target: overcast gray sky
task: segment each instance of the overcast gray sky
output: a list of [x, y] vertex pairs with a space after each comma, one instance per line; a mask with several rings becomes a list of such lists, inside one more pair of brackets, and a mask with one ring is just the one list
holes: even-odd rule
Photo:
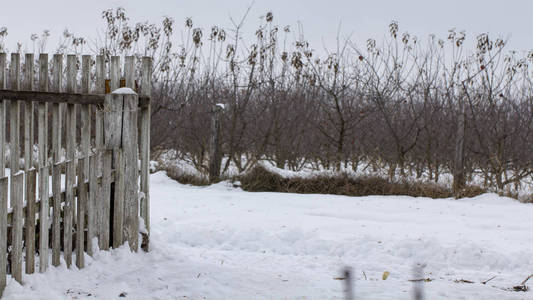
[[[253, 33], [258, 18], [270, 10], [274, 13], [275, 22], [281, 25], [291, 25], [294, 29], [298, 22], [302, 22], [306, 38], [314, 48], [321, 48], [323, 44], [329, 47], [334, 46], [339, 24], [343, 36], [351, 35], [356, 42], [364, 42], [369, 36], [380, 40], [387, 31], [387, 27], [391, 20], [398, 20], [401, 32], [405, 31], [423, 38], [432, 33], [445, 38], [448, 29], [454, 27], [460, 30], [466, 30], [470, 40], [479, 33], [488, 32], [497, 37], [510, 38], [510, 49], [525, 50], [533, 49], [533, 19], [531, 15], [533, 11], [533, 1], [529, 0], [388, 0], [255, 0], [250, 13], [246, 30]], [[48, 28], [56, 38], [66, 28], [79, 35], [91, 38], [96, 35], [97, 28], [103, 28], [103, 22], [100, 17], [101, 11], [108, 8], [124, 7], [133, 22], [148, 20], [157, 22], [164, 15], [174, 18], [181, 29], [185, 17], [193, 17], [194, 25], [207, 29], [214, 25], [230, 27], [229, 15], [239, 19], [253, 1], [251, 0], [123, 0], [20, 0], [16, 1], [0, 0], [0, 27], [7, 26], [9, 34], [7, 44], [11, 49], [16, 41], [24, 41], [28, 46], [30, 33], [38, 33]], [[48, 51], [55, 49], [54, 40], [51, 40]]]

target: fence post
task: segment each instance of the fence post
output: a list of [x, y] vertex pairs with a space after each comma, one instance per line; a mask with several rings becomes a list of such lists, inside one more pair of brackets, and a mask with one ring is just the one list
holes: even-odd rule
[[0, 241], [2, 241], [0, 244], [0, 298], [3, 292], [6, 285], [6, 279], [7, 257], [7, 217], [8, 213], [7, 208], [8, 204], [8, 177], [0, 178]]
[[[124, 240], [129, 242], [130, 249], [134, 251], [138, 250], [139, 213], [138, 180], [139, 173], [138, 168], [138, 128], [137, 124], [138, 120], [138, 96], [131, 88], [124, 88], [115, 91], [106, 96], [104, 104], [104, 122], [106, 130], [105, 147], [107, 149], [121, 148], [124, 162], [124, 232], [123, 236]], [[120, 230], [118, 227], [112, 230]]]
[[[6, 167], [5, 158], [5, 148], [6, 134], [5, 136], [6, 130], [6, 111], [7, 107], [6, 104], [6, 100], [0, 98], [0, 177], [5, 177], [5, 165]], [[0, 53], [0, 89], [6, 89], [6, 82], [7, 74], [6, 76], [7, 57], [6, 53]]]
[[220, 146], [219, 140], [220, 128], [220, 118], [221, 112], [223, 108], [223, 104], [217, 104], [213, 107], [212, 114], [211, 141], [210, 142], [210, 152], [209, 175], [209, 182], [213, 183], [219, 180], [220, 174], [220, 167], [221, 159], [219, 146]]
[[[139, 145], [141, 164], [141, 171], [140, 190], [143, 194], [140, 207], [141, 211], [140, 215], [143, 219], [146, 232], [146, 240], [143, 240], [143, 250], [148, 251], [149, 249], [150, 221], [150, 198], [149, 187], [150, 145], [150, 134], [151, 112], [150, 100], [141, 108], [139, 117], [140, 123], [140, 134]], [[141, 96], [150, 97], [151, 95], [152, 59], [150, 57], [142, 57], [142, 71]]]

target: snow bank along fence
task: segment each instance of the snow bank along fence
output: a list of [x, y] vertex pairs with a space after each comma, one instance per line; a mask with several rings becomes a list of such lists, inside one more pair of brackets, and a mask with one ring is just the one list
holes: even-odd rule
[[146, 56], [139, 60], [132, 56], [124, 57], [123, 74], [121, 70], [121, 57], [113, 56], [108, 63], [104, 56], [81, 55], [66, 55], [66, 77], [63, 71], [64, 56], [56, 53], [50, 62], [48, 54], [40, 54], [36, 62], [33, 54], [26, 54], [23, 64], [18, 53], [11, 54], [9, 63], [6, 53], [0, 53], [0, 293], [5, 288], [7, 273], [22, 284], [23, 265], [27, 274], [35, 273], [36, 263], [40, 273], [47, 269], [50, 259], [53, 267], [63, 263], [60, 257], [63, 252], [64, 263], [70, 268], [74, 255], [77, 268], [84, 268], [84, 252], [91, 256], [96, 246], [103, 250], [119, 246], [127, 241], [132, 251], [137, 251], [140, 245], [145, 251], [148, 246], [149, 224], [149, 180], [150, 99], [151, 59]]

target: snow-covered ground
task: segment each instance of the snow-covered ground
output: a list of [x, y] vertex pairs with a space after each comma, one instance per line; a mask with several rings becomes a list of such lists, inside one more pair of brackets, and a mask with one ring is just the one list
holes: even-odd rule
[[[351, 197], [324, 195], [304, 195], [269, 193], [249, 193], [230, 187], [225, 183], [203, 188], [181, 185], [171, 180], [162, 172], [151, 175], [152, 220], [151, 253], [131, 254], [126, 247], [108, 252], [98, 252], [94, 260], [88, 257], [86, 269], [51, 268], [47, 273], [24, 276], [24, 286], [10, 279], [5, 294], [5, 299], [342, 299], [344, 280], [338, 280], [345, 265], [354, 269], [355, 299], [412, 299], [413, 267], [417, 264], [425, 266], [423, 277], [434, 281], [423, 283], [426, 299], [533, 299], [533, 292], [512, 292], [502, 290], [518, 284], [533, 272], [533, 206], [491, 194], [463, 200], [399, 197]], [[381, 280], [385, 270], [391, 273], [387, 280]], [[479, 282], [497, 276], [485, 285]], [[462, 279], [475, 283], [455, 283]]]

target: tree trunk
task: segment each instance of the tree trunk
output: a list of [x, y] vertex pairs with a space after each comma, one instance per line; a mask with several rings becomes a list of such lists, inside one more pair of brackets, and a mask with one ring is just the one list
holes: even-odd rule
[[213, 183], [218, 181], [220, 177], [220, 173], [221, 161], [219, 136], [220, 130], [220, 114], [222, 107], [216, 104], [212, 112], [211, 142], [210, 149], [209, 174], [209, 182]]
[[464, 155], [465, 145], [465, 132], [466, 128], [465, 119], [465, 108], [464, 101], [460, 99], [460, 114], [459, 114], [457, 131], [455, 149], [454, 165], [453, 176], [453, 190], [456, 197], [458, 197], [465, 186], [465, 170], [464, 165], [465, 159]]

